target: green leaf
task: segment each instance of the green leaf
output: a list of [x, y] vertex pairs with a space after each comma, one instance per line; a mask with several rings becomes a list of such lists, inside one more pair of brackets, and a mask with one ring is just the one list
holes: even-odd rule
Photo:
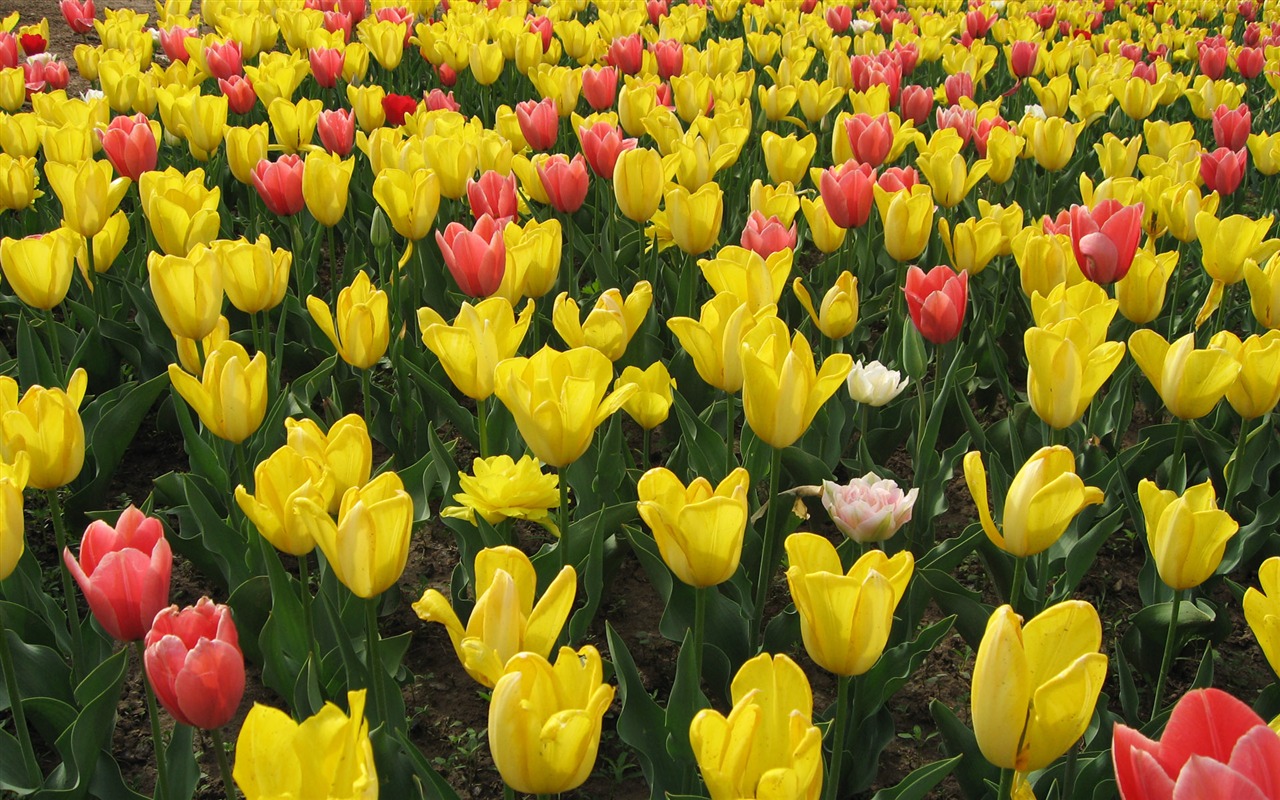
[[666, 748], [666, 712], [649, 694], [632, 658], [623, 641], [610, 624], [606, 622], [606, 637], [618, 684], [618, 694], [621, 705], [617, 726], [618, 737], [636, 751], [652, 797], [661, 797], [679, 782], [680, 767]]
[[981, 602], [981, 595], [964, 588], [949, 574], [932, 569], [916, 570], [915, 579], [928, 585], [935, 600], [942, 611], [955, 617], [955, 627], [969, 646], [976, 649], [985, 631], [992, 609]]
[[[78, 708], [73, 720], [56, 739], [55, 747], [64, 762], [46, 779], [46, 790], [40, 796], [52, 800], [77, 800], [85, 796], [99, 760], [99, 752], [109, 745], [113, 733], [116, 711], [129, 662], [127, 649], [121, 649], [91, 672], [74, 691]], [[39, 703], [57, 702], [40, 698]]]
[[81, 418], [85, 429], [86, 455], [93, 468], [82, 471], [78, 490], [66, 502], [67, 509], [82, 511], [106, 505], [105, 492], [128, 447], [133, 440], [141, 424], [162, 392], [169, 384], [168, 375], [159, 375], [144, 383], [128, 383], [97, 396], [90, 404], [81, 410]]
[[907, 682], [923, 660], [943, 639], [951, 630], [956, 618], [952, 615], [936, 622], [921, 631], [914, 640], [899, 645], [885, 652], [870, 670], [858, 681], [855, 702], [854, 720], [867, 718], [879, 708], [883, 707], [896, 692]]
[[958, 755], [948, 759], [932, 762], [914, 770], [892, 788], [879, 790], [871, 800], [924, 800], [933, 788], [952, 772], [962, 757]]
[[967, 798], [984, 798], [988, 796], [987, 781], [998, 782], [999, 771], [985, 760], [978, 745], [973, 731], [961, 722], [947, 705], [936, 699], [930, 702], [930, 712], [942, 737], [944, 754], [962, 759], [953, 767], [957, 780]]
[[683, 459], [690, 474], [681, 476], [681, 480], [687, 480], [694, 476], [723, 477], [727, 460], [725, 439], [722, 431], [717, 431], [696, 414], [679, 391], [674, 391], [673, 404], [681, 435], [671, 455], [671, 461], [678, 463]]
[[397, 736], [397, 742], [402, 753], [406, 755], [411, 766], [416, 776], [425, 783], [431, 793], [424, 795], [432, 800], [459, 800], [459, 795], [434, 769], [426, 758], [408, 738], [406, 731], [400, 731]]
[[193, 739], [194, 729], [190, 726], [175, 722], [168, 744], [165, 748], [165, 761], [170, 796], [176, 800], [189, 800], [193, 796], [201, 774], [199, 767], [194, 757]]

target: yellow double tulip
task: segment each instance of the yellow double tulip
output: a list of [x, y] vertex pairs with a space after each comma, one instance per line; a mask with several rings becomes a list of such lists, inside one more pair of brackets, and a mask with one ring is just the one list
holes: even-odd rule
[[474, 460], [471, 474], [458, 472], [460, 492], [452, 498], [461, 505], [441, 508], [440, 517], [463, 519], [474, 525], [477, 514], [492, 526], [512, 518], [523, 519], [543, 525], [555, 534], [559, 533], [549, 511], [559, 505], [559, 476], [554, 473], [543, 473], [541, 461], [526, 455], [515, 461], [511, 456], [503, 454]]
[[236, 444], [241, 443], [256, 431], [265, 417], [267, 401], [267, 362], [265, 353], [257, 352], [251, 360], [243, 346], [229, 338], [207, 355], [200, 381], [175, 364], [169, 364], [168, 371], [173, 386], [195, 411], [206, 428], [218, 437]]
[[78, 411], [87, 387], [87, 374], [81, 367], [72, 374], [66, 390], [33, 385], [18, 399], [18, 383], [7, 376], [0, 376], [0, 443], [4, 460], [16, 465], [18, 453], [25, 453], [29, 461], [27, 486], [37, 489], [55, 489], [73, 481], [82, 469], [85, 451], [84, 428]]
[[343, 494], [336, 524], [326, 505], [306, 497], [298, 499], [295, 512], [301, 525], [316, 542], [339, 580], [356, 596], [367, 599], [376, 597], [391, 587], [403, 573], [407, 560], [414, 513], [413, 501], [396, 472], [387, 471], [363, 486], [350, 488]]
[[662, 467], [649, 470], [639, 479], [637, 511], [652, 531], [662, 559], [680, 581], [698, 588], [715, 586], [731, 578], [738, 568], [748, 515], [749, 474], [741, 467], [735, 469], [715, 488], [704, 478], [698, 477], [686, 488], [674, 473]]
[[1138, 495], [1145, 521], [1147, 542], [1161, 580], [1171, 588], [1179, 591], [1196, 587], [1212, 576], [1222, 560], [1227, 542], [1238, 530], [1238, 524], [1226, 511], [1218, 509], [1215, 490], [1210, 480], [1190, 487], [1180, 496], [1172, 490], [1161, 490], [1151, 480], [1143, 479], [1138, 485]]
[[522, 343], [534, 313], [534, 304], [529, 300], [517, 319], [511, 303], [501, 297], [491, 297], [473, 306], [465, 300], [453, 323], [449, 324], [430, 307], [420, 308], [417, 315], [423, 342], [438, 358], [446, 373], [461, 393], [477, 401], [485, 400], [493, 394], [495, 370], [499, 362], [514, 356]]
[[827, 356], [819, 371], [815, 366], [812, 350], [807, 340], [800, 333], [790, 336], [785, 324], [776, 317], [766, 317], [742, 340], [741, 355], [743, 374], [743, 404], [747, 423], [758, 437], [775, 448], [787, 448], [803, 435], [821, 407], [843, 383], [852, 368], [852, 357], [840, 352]]

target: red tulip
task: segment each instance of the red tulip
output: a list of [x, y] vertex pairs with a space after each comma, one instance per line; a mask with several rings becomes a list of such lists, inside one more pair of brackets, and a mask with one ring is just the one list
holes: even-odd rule
[[934, 344], [944, 344], [956, 338], [962, 327], [966, 311], [968, 273], [962, 270], [958, 273], [946, 265], [937, 265], [927, 273], [914, 265], [908, 269], [904, 291], [911, 320], [923, 337]]
[[480, 217], [471, 231], [457, 222], [450, 223], [443, 233], [437, 231], [435, 235], [447, 267], [463, 293], [473, 297], [487, 297], [498, 289], [505, 271], [506, 251], [502, 233], [505, 226], [487, 214]]
[[875, 170], [869, 165], [851, 159], [842, 166], [830, 168], [822, 172], [819, 188], [826, 209], [835, 225], [845, 229], [858, 228], [867, 223], [874, 202]]
[[1228, 109], [1226, 105], [1220, 105], [1214, 112], [1212, 118], [1212, 129], [1218, 147], [1236, 151], [1244, 149], [1251, 131], [1252, 114], [1248, 104], [1241, 103], [1235, 110]]
[[975, 9], [967, 14], [965, 18], [966, 28], [966, 32], [974, 39], [980, 39], [986, 36], [998, 18], [998, 15], [993, 14], [989, 17], [984, 14], [981, 10]]
[[17, 38], [10, 33], [6, 32], [0, 32], [0, 69], [9, 69], [17, 66], [19, 62], [18, 45]]
[[612, 179], [617, 159], [621, 153], [636, 147], [637, 139], [625, 137], [621, 129], [602, 120], [589, 128], [583, 127], [579, 128], [579, 134], [586, 161], [596, 175], [607, 180]]
[[547, 151], [555, 145], [559, 126], [559, 118], [555, 102], [552, 98], [545, 98], [539, 101], [527, 100], [516, 104], [515, 111], [521, 132], [529, 146], [536, 151]]
[[47, 85], [49, 90], [54, 91], [65, 89], [69, 82], [69, 70], [64, 62], [55, 60], [50, 60], [45, 63], [44, 68], [43, 78]]
[[544, 53], [551, 47], [554, 33], [554, 23], [550, 16], [536, 16], [531, 14], [526, 17], [526, 27], [528, 31], [538, 33], [542, 39], [542, 49]]
[[650, 50], [654, 54], [658, 69], [659, 77], [664, 81], [682, 74], [684, 59], [683, 43], [676, 39], [662, 39], [650, 45]]
[[405, 118], [416, 111], [418, 102], [413, 96], [390, 93], [383, 97], [382, 104], [387, 123], [395, 128], [404, 124]]
[[659, 25], [662, 18], [669, 15], [669, 9], [667, 0], [648, 0], [646, 7], [650, 23], [655, 26]]
[[1253, 22], [1256, 18], [1256, 6], [1253, 0], [1242, 0], [1237, 6], [1237, 13], [1249, 22]]
[[1126, 276], [1132, 263], [1142, 230], [1141, 226], [1144, 209], [1142, 202], [1129, 206], [1122, 205], [1118, 200], [1110, 199], [1101, 202], [1091, 210], [1084, 206], [1074, 204], [1069, 211], [1070, 233], [1074, 255], [1081, 270], [1088, 279], [1099, 284], [1109, 284]]
[[571, 160], [565, 154], [556, 154], [538, 164], [537, 169], [543, 187], [553, 208], [563, 213], [574, 213], [583, 205], [589, 186], [589, 176], [585, 159], [581, 154], [575, 155]]
[[1236, 55], [1236, 70], [1246, 80], [1251, 80], [1261, 74], [1265, 64], [1265, 57], [1264, 52], [1260, 47], [1243, 47]]
[[978, 122], [973, 129], [973, 141], [979, 158], [987, 158], [987, 147], [990, 134], [993, 128], [1000, 127], [1010, 131], [1011, 127], [1007, 120], [997, 116], [984, 119]]
[[252, 171], [252, 181], [260, 196], [270, 212], [278, 216], [289, 216], [300, 212], [305, 206], [302, 186], [303, 182], [304, 160], [296, 154], [281, 155], [275, 162], [263, 158]]
[[1264, 800], [1280, 796], [1280, 737], [1244, 703], [1217, 688], [1189, 691], [1176, 705], [1158, 743], [1124, 724], [1117, 724], [1113, 734], [1112, 753], [1118, 787], [1122, 800], [1153, 800], [1233, 798], [1237, 800]]
[[1010, 52], [1010, 69], [1014, 76], [1020, 80], [1027, 78], [1034, 74], [1039, 54], [1039, 42], [1027, 40], [1018, 40], [1012, 44]]
[[593, 110], [601, 111], [612, 107], [616, 99], [617, 87], [617, 69], [608, 65], [597, 68], [584, 68], [582, 75], [582, 93]]
[[837, 34], [843, 34], [850, 26], [852, 19], [852, 9], [847, 6], [836, 5], [827, 8], [825, 14], [825, 22], [832, 31]]
[[940, 108], [935, 112], [936, 124], [939, 130], [943, 128], [950, 128], [956, 131], [959, 136], [963, 146], [967, 146], [973, 137], [974, 128], [977, 123], [976, 110], [967, 110], [958, 105], [953, 105], [944, 110]]
[[355, 121], [353, 113], [349, 109], [321, 110], [318, 119], [317, 126], [320, 142], [327, 152], [345, 158], [352, 150], [355, 140]]
[[895, 42], [891, 51], [897, 60], [901, 76], [906, 76], [911, 74], [914, 70], [919, 60], [920, 53], [919, 48], [915, 43], [905, 44], [899, 42]]
[[343, 71], [345, 60], [345, 51], [335, 48], [309, 48], [308, 54], [311, 71], [320, 86], [326, 88], [334, 88]]
[[146, 633], [144, 663], [147, 676], [160, 702], [179, 723], [207, 730], [219, 729], [233, 719], [242, 698], [245, 684], [244, 658], [238, 644], [238, 634], [228, 606], [213, 603], [208, 597], [202, 597], [195, 606], [189, 606], [181, 610], [174, 604], [156, 614], [150, 631]]
[[881, 114], [874, 117], [865, 113], [859, 113], [845, 119], [845, 129], [854, 159], [878, 168], [886, 159], [893, 145], [894, 136], [888, 114]]
[[114, 528], [99, 519], [88, 526], [81, 541], [79, 562], [73, 557], [69, 548], [64, 549], [63, 556], [65, 565], [77, 582], [94, 616], [107, 633], [119, 641], [136, 641], [144, 637], [156, 615], [167, 604], [172, 566], [172, 554], [159, 520], [145, 515], [131, 504], [120, 516]]
[[636, 75], [643, 66], [643, 40], [639, 32], [628, 36], [617, 37], [610, 44], [604, 58], [605, 63], [616, 68], [626, 75]]
[[1049, 5], [1042, 7], [1029, 15], [1039, 26], [1043, 30], [1047, 30], [1053, 27], [1056, 23], [1057, 12], [1056, 5]]
[[20, 36], [18, 40], [24, 54], [28, 56], [37, 55], [45, 52], [48, 44], [47, 39], [43, 36], [37, 33], [27, 33]]
[[92, 29], [96, 11], [93, 0], [61, 0], [60, 9], [64, 18], [73, 32], [82, 35]]
[[903, 119], [913, 121], [917, 127], [927, 122], [935, 102], [934, 92], [926, 87], [915, 84], [911, 84], [902, 88], [900, 112]]
[[1214, 80], [1222, 78], [1226, 67], [1228, 51], [1224, 45], [1210, 45], [1202, 41], [1199, 45], [1199, 66], [1201, 73]]
[[892, 167], [884, 170], [877, 182], [882, 189], [891, 192], [905, 190], [909, 190], [914, 186], [920, 183], [920, 175], [914, 167]]
[[190, 54], [185, 45], [186, 39], [197, 36], [198, 32], [195, 28], [187, 28], [176, 25], [159, 31], [159, 39], [165, 55], [172, 61], [188, 63]]
[[437, 77], [443, 87], [447, 88], [452, 87], [456, 84], [457, 78], [457, 72], [446, 63], [442, 63], [434, 67]]
[[1234, 150], [1224, 147], [1220, 147], [1212, 152], [1201, 154], [1200, 173], [1206, 188], [1210, 191], [1215, 191], [1224, 196], [1232, 194], [1240, 185], [1247, 165], [1248, 153], [1247, 149]]
[[210, 73], [214, 78], [225, 79], [234, 75], [243, 76], [242, 53], [241, 44], [233, 39], [223, 43], [214, 42], [205, 46], [204, 51], [204, 57]]
[[446, 93], [438, 88], [434, 88], [428, 93], [424, 93], [424, 97], [423, 102], [428, 111], [448, 110], [457, 112], [460, 108], [460, 104], [455, 100], [453, 92]]
[[758, 254], [763, 258], [785, 249], [794, 249], [797, 241], [797, 228], [794, 221], [790, 228], [784, 227], [777, 216], [765, 217], [761, 211], [752, 211], [740, 239], [741, 246]]
[[246, 114], [250, 112], [258, 100], [251, 81], [247, 78], [239, 75], [234, 75], [229, 78], [218, 78], [219, 87], [228, 102], [228, 109], [232, 112], [238, 114]]
[[358, 23], [364, 19], [366, 15], [366, 8], [367, 4], [366, 0], [337, 0], [336, 7], [338, 11], [347, 15], [351, 18], [353, 24]]
[[948, 104], [953, 106], [959, 103], [962, 98], [973, 99], [975, 90], [972, 74], [966, 72], [961, 72], [947, 76], [944, 81], [944, 89]]
[[98, 134], [104, 152], [118, 174], [136, 182], [143, 173], [155, 169], [157, 162], [157, 141], [147, 116], [140, 113], [133, 116], [116, 116], [104, 130], [99, 130]]
[[468, 179], [466, 187], [472, 214], [478, 218], [487, 214], [499, 222], [503, 228], [506, 222], [517, 216], [518, 206], [516, 191], [516, 178], [514, 174], [504, 176], [495, 170], [488, 170], [482, 174], [479, 180]]
[[324, 15], [324, 27], [328, 33], [342, 32], [345, 43], [349, 44], [351, 40], [352, 30], [353, 24], [351, 15], [337, 11], [326, 11]]
[[889, 89], [891, 105], [897, 105], [901, 87], [902, 68], [901, 63], [894, 60], [891, 54], [884, 53], [890, 60], [886, 61], [867, 55], [856, 56], [851, 59], [850, 66], [852, 89], [861, 92], [866, 92], [874, 85], [885, 85]]

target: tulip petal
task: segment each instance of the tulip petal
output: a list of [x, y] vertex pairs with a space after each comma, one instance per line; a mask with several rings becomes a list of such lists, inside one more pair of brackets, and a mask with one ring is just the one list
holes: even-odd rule
[[1264, 794], [1262, 790], [1245, 776], [1225, 764], [1204, 756], [1193, 755], [1179, 775], [1172, 796], [1173, 800], [1267, 800], [1275, 795]]

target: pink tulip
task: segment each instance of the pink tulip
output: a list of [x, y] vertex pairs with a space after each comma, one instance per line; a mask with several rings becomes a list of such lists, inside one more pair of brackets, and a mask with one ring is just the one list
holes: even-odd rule
[[355, 121], [353, 113], [347, 109], [335, 109], [321, 111], [317, 123], [317, 130], [321, 144], [327, 152], [345, 158], [352, 150], [355, 140]]
[[151, 630], [146, 634], [144, 662], [147, 676], [160, 702], [178, 722], [207, 730], [221, 728], [233, 719], [242, 698], [245, 684], [244, 659], [238, 643], [238, 634], [228, 606], [213, 603], [208, 597], [202, 597], [195, 606], [188, 606], [180, 611], [175, 604], [155, 615]]
[[766, 217], [758, 210], [750, 213], [740, 240], [741, 246], [752, 251], [765, 258], [774, 253], [786, 249], [794, 249], [797, 241], [797, 228], [794, 222], [789, 228], [785, 227], [777, 216]]
[[620, 128], [602, 121], [589, 128], [580, 126], [579, 132], [583, 153], [589, 166], [596, 175], [611, 181], [620, 154], [637, 146], [637, 139], [626, 137]]
[[904, 290], [910, 318], [917, 329], [925, 339], [935, 344], [945, 344], [958, 336], [963, 324], [967, 308], [967, 291], [968, 273], [962, 270], [958, 273], [947, 265], [937, 265], [927, 273], [915, 265], [908, 269]]
[[101, 520], [95, 521], [88, 526], [81, 541], [79, 562], [73, 557], [69, 547], [63, 550], [64, 563], [79, 586], [94, 616], [107, 633], [119, 641], [136, 641], [144, 637], [156, 615], [168, 602], [172, 562], [172, 554], [159, 519], [146, 516], [132, 504], [120, 516], [114, 528]]
[[559, 119], [555, 101], [551, 98], [545, 98], [540, 101], [527, 100], [517, 103], [515, 110], [520, 129], [530, 147], [536, 151], [550, 150], [555, 144], [558, 132]]
[[64, 18], [73, 32], [82, 35], [92, 29], [96, 12], [94, 0], [61, 0], [60, 9]]
[[617, 69], [608, 65], [597, 68], [584, 68], [582, 75], [582, 93], [593, 110], [601, 111], [612, 107], [616, 99], [617, 87]]
[[305, 204], [302, 187], [304, 167], [304, 162], [301, 157], [295, 154], [281, 155], [275, 162], [263, 158], [252, 171], [252, 182], [269, 211], [278, 216], [289, 216], [300, 212]]
[[504, 226], [487, 214], [480, 217], [471, 231], [458, 222], [451, 222], [443, 233], [437, 231], [435, 235], [447, 267], [457, 282], [462, 292], [472, 297], [487, 297], [498, 289], [505, 271], [506, 250], [502, 234]]
[[1132, 263], [1142, 231], [1141, 225], [1144, 208], [1142, 203], [1126, 206], [1113, 198], [1101, 202], [1091, 210], [1084, 206], [1076, 205], [1069, 210], [1070, 233], [1074, 255], [1081, 270], [1091, 281], [1103, 285], [1112, 283], [1125, 277]]
[[345, 51], [337, 48], [309, 48], [308, 55], [311, 71], [317, 82], [323, 88], [335, 88], [338, 79], [342, 74], [345, 62]]
[[579, 210], [583, 204], [589, 187], [589, 178], [586, 161], [581, 154], [575, 155], [572, 160], [563, 154], [556, 154], [538, 164], [537, 171], [543, 187], [553, 208], [560, 212], [572, 214]]
[[1232, 150], [1225, 147], [1221, 147], [1211, 152], [1202, 154], [1200, 162], [1200, 174], [1207, 190], [1215, 191], [1224, 196], [1234, 193], [1241, 183], [1247, 166], [1248, 149]]
[[871, 166], [852, 159], [841, 166], [823, 170], [819, 183], [820, 192], [826, 209], [835, 225], [845, 229], [858, 228], [867, 223], [874, 203], [874, 187], [876, 183], [876, 174]]
[[829, 481], [823, 481], [821, 500], [836, 527], [847, 537], [858, 543], [885, 541], [911, 519], [913, 507], [918, 491], [915, 487], [904, 494], [895, 481], [881, 478], [870, 472], [859, 478], [854, 478], [845, 486]]
[[516, 178], [514, 174], [504, 176], [495, 170], [488, 170], [482, 174], [479, 180], [468, 179], [466, 187], [468, 199], [473, 215], [478, 218], [488, 214], [504, 226], [506, 221], [513, 219], [518, 213], [518, 203], [516, 193]]
[[99, 130], [98, 134], [104, 152], [118, 174], [136, 182], [142, 173], [154, 170], [157, 163], [157, 141], [147, 116], [140, 113], [133, 116], [118, 116], [113, 118], [105, 130]]
[[242, 55], [241, 46], [239, 42], [232, 40], [224, 43], [212, 43], [205, 46], [204, 51], [204, 57], [210, 73], [215, 78], [224, 79], [229, 78], [233, 75], [243, 76]]

